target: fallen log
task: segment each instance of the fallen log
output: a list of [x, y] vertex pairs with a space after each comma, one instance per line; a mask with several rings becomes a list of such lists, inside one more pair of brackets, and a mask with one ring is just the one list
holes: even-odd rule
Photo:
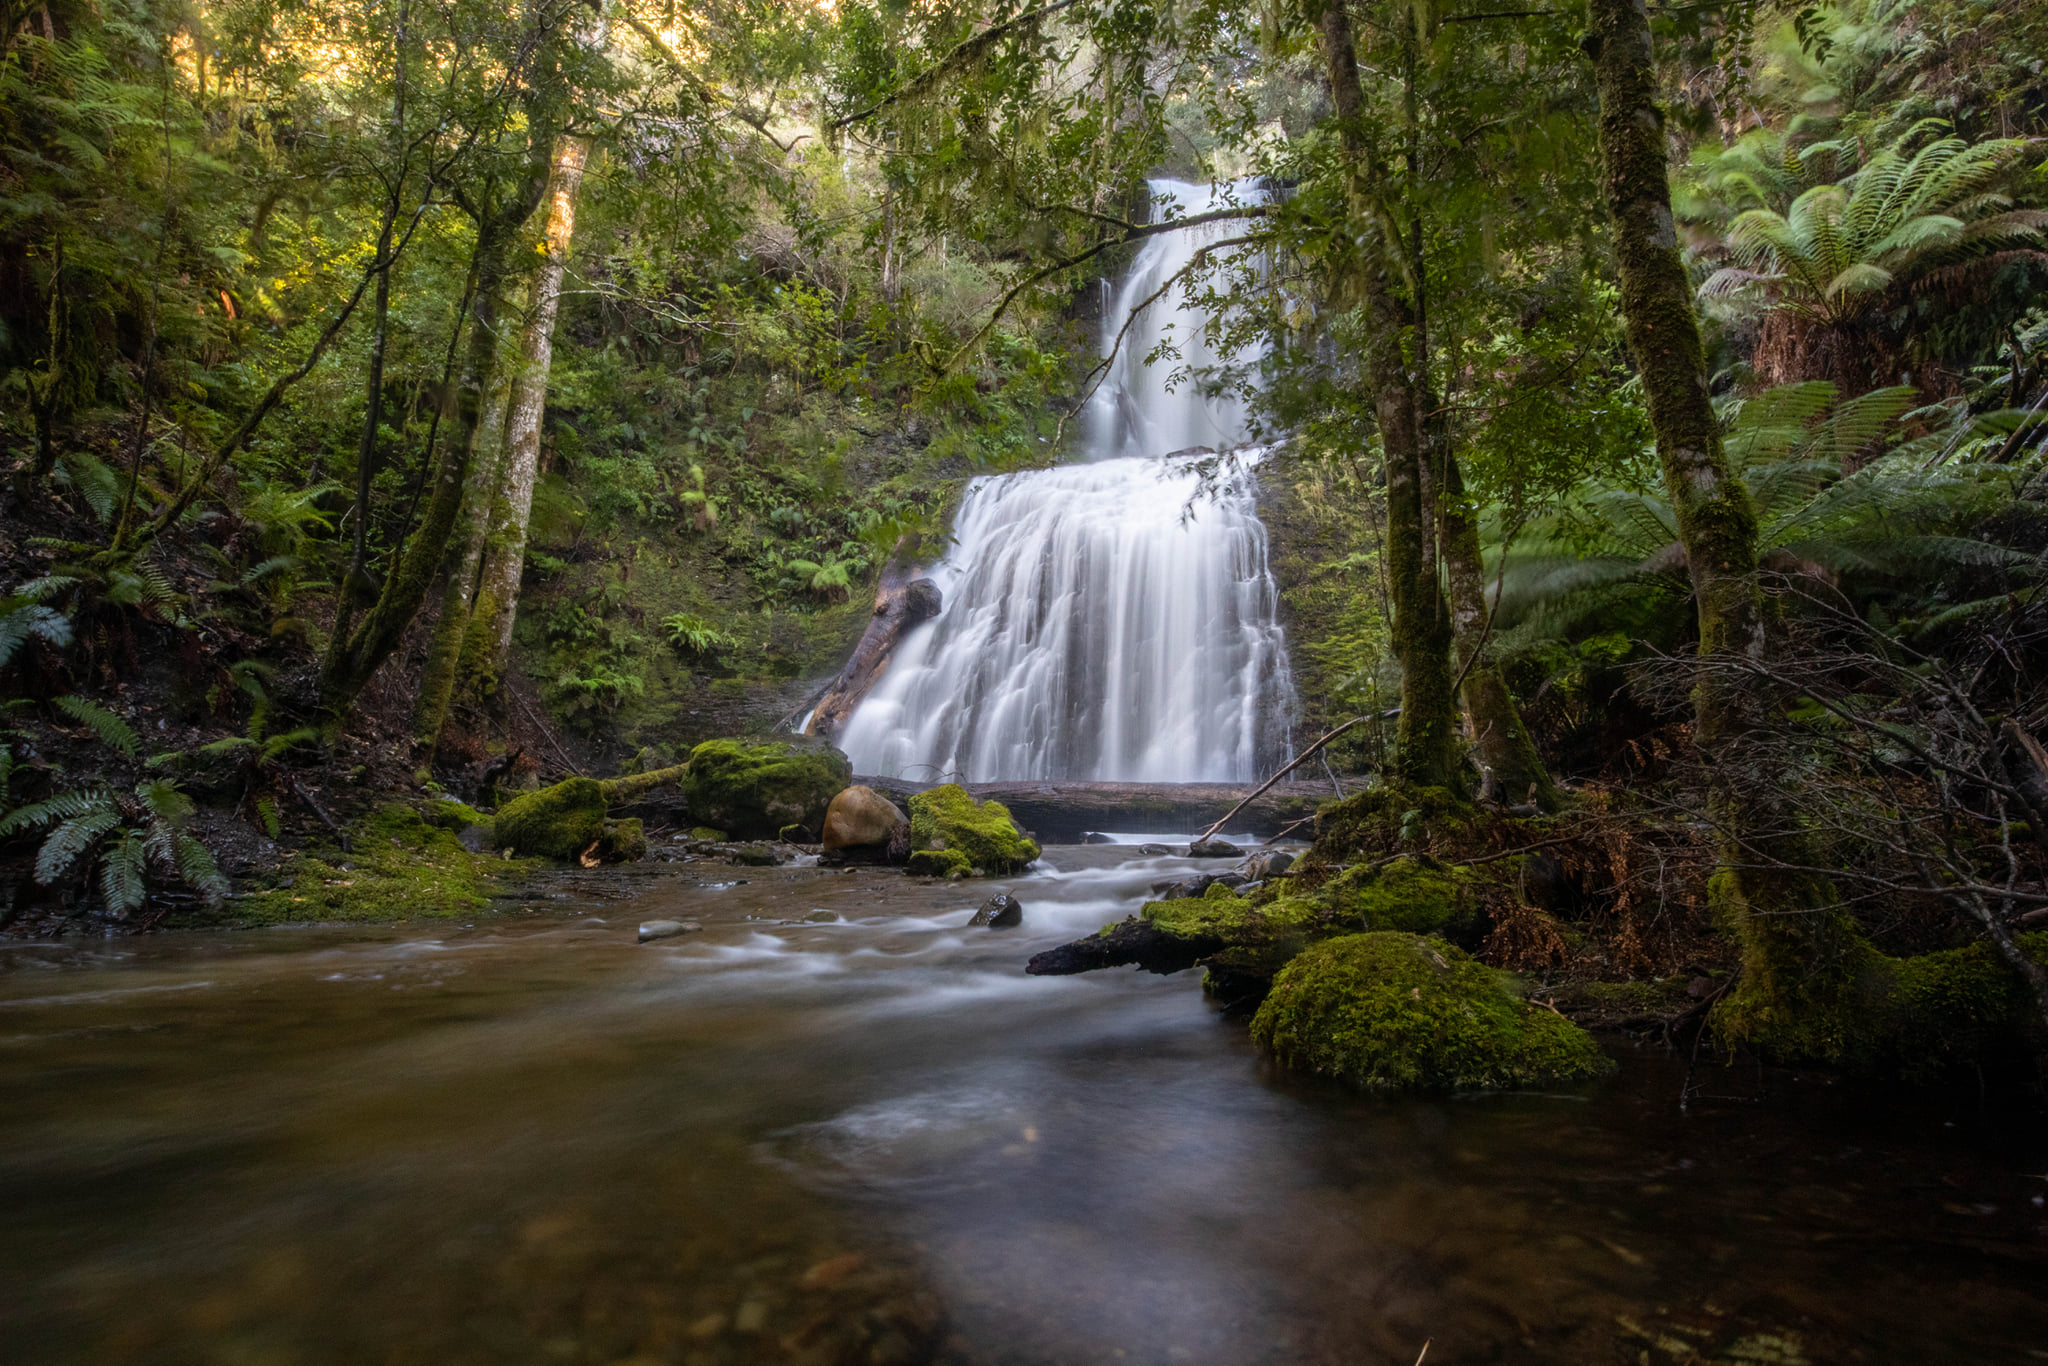
[[871, 619], [847, 664], [821, 694], [802, 733], [831, 740], [880, 678], [904, 635], [914, 627], [938, 615], [942, 605], [940, 590], [931, 579], [915, 575], [915, 566], [892, 559], [884, 569]]
[[[1029, 780], [962, 784], [977, 800], [996, 799], [1008, 809], [1019, 826], [1042, 844], [1073, 844], [1090, 832], [1191, 836], [1238, 802], [1243, 789], [1233, 784], [1114, 783]], [[1332, 798], [1325, 784], [1288, 782], [1277, 784], [1242, 807], [1232, 821], [1232, 832], [1266, 838], [1308, 817]], [[899, 779], [861, 776], [855, 779], [903, 804], [909, 796], [936, 784]]]
[[1154, 974], [1168, 975], [1192, 968], [1202, 959], [1227, 947], [1224, 939], [1169, 934], [1147, 920], [1132, 916], [1100, 933], [1043, 951], [1030, 958], [1025, 969], [1028, 975], [1068, 975], [1132, 964]]

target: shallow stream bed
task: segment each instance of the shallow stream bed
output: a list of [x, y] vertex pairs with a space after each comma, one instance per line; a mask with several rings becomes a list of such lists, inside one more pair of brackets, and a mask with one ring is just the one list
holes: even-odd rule
[[[475, 920], [0, 946], [0, 1360], [24, 1363], [382, 1364], [863, 1362], [1058, 1363], [1411, 1363], [1538, 1363], [2048, 1361], [2048, 1142], [2005, 1136], [1964, 1102], [1883, 1108], [1748, 1073], [1701, 1072], [1682, 1111], [1683, 1062], [1619, 1045], [1620, 1077], [1591, 1093], [1374, 1101], [1272, 1073], [1188, 976], [1024, 977], [1028, 955], [1134, 910], [1150, 881], [1188, 863], [1096, 845], [1053, 849], [1033, 874], [987, 884], [922, 885], [892, 873], [684, 865], [575, 876]], [[999, 889], [1026, 903], [1023, 929], [967, 929], [976, 902]], [[702, 933], [640, 945], [635, 926], [662, 917], [699, 919]]]

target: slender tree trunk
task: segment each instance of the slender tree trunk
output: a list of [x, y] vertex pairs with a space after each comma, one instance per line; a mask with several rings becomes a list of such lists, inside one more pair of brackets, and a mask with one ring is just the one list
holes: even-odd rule
[[1530, 799], [1545, 810], [1555, 808], [1557, 792], [1499, 669], [1485, 658], [1491, 616], [1476, 518], [1464, 497], [1461, 471], [1453, 453], [1444, 450], [1441, 546], [1448, 580], [1453, 634], [1462, 678], [1461, 693], [1478, 760], [1491, 773], [1505, 801], [1517, 803]]
[[1411, 351], [1418, 339], [1421, 318], [1398, 278], [1402, 240], [1389, 240], [1373, 193], [1380, 173], [1363, 131], [1364, 103], [1348, 16], [1340, 2], [1321, 11], [1320, 39], [1343, 149], [1349, 164], [1354, 217], [1367, 244], [1354, 266], [1369, 322], [1365, 364], [1387, 463], [1387, 561], [1393, 622], [1393, 647], [1401, 672], [1401, 710], [1396, 741], [1398, 771], [1407, 781], [1449, 787], [1456, 783], [1456, 705], [1450, 665], [1451, 622], [1429, 545], [1430, 510], [1425, 496], [1426, 416]]
[[[442, 565], [463, 505], [483, 418], [484, 394], [494, 363], [499, 322], [499, 301], [519, 230], [537, 207], [546, 183], [545, 159], [537, 158], [523, 182], [501, 207], [483, 211], [478, 228], [475, 320], [458, 395], [456, 438], [444, 446], [420, 525], [386, 579], [376, 604], [353, 633], [335, 638], [323, 663], [319, 685], [321, 709], [330, 727], [337, 730], [363, 689], [398, 645]], [[534, 146], [544, 150], [549, 144], [545, 132], [533, 130]]]
[[[1605, 190], [1619, 268], [1624, 328], [1642, 379], [1664, 482], [1688, 556], [1698, 612], [1702, 655], [1760, 658], [1766, 646], [1766, 616], [1756, 576], [1756, 518], [1746, 489], [1725, 459], [1719, 425], [1710, 401], [1704, 354], [1690, 287], [1676, 243], [1668, 186], [1668, 150], [1662, 109], [1657, 105], [1651, 29], [1643, 0], [1590, 0], [1588, 47], [1594, 58], [1600, 99], [1599, 133]], [[1744, 732], [1763, 723], [1756, 698], [1726, 670], [1706, 669], [1695, 686], [1695, 742], [1711, 773], [1710, 810], [1718, 832], [1722, 866], [1712, 882], [1716, 908], [1742, 944], [1741, 988], [1720, 1015], [1725, 1030], [1791, 1055], [1839, 1056], [1855, 1023], [1856, 995], [1875, 957], [1824, 879], [1770, 870], [1771, 862], [1806, 863], [1788, 815], [1769, 808], [1765, 781], [1744, 781], [1738, 758]]]
[[589, 146], [583, 137], [563, 136], [557, 142], [549, 183], [549, 209], [544, 236], [545, 258], [536, 277], [506, 415], [503, 475], [491, 513], [492, 522], [480, 588], [474, 610], [485, 617], [486, 629], [475, 633], [486, 653], [465, 663], [462, 673], [475, 679], [483, 692], [492, 691], [506, 664], [517, 610], [538, 461], [560, 292], [573, 239], [576, 206]]

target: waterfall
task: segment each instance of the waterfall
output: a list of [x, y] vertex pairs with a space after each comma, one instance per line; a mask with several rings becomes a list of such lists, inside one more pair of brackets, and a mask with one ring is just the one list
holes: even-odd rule
[[[836, 737], [860, 773], [940, 780], [1246, 781], [1269, 771], [1287, 753], [1292, 686], [1263, 525], [1257, 517], [1249, 452], [1236, 470], [1205, 482], [1197, 446], [1230, 451], [1245, 440], [1245, 413], [1234, 397], [1205, 398], [1190, 379], [1168, 387], [1173, 370], [1217, 361], [1203, 334], [1207, 318], [1168, 292], [1133, 323], [1087, 414], [1085, 464], [974, 479], [961, 497], [952, 551], [932, 573], [944, 597], [940, 615], [905, 638], [884, 675]], [[1103, 345], [1111, 344], [1129, 308], [1152, 294], [1225, 226], [1196, 228], [1147, 238], [1105, 316]], [[1152, 186], [1195, 214], [1222, 202], [1207, 188], [1156, 180]], [[1180, 357], [1143, 362], [1164, 340]]]

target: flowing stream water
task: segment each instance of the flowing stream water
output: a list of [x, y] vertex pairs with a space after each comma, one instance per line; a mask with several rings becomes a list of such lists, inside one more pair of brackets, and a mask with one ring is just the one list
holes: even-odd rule
[[[1580, 1094], [1375, 1100], [1269, 1072], [1192, 978], [1117, 972], [1054, 980], [1022, 975], [1028, 954], [1134, 910], [1150, 881], [1191, 865], [1124, 846], [1055, 847], [1030, 875], [968, 887], [869, 871], [682, 866], [572, 875], [472, 921], [9, 944], [0, 959], [0, 1360], [30, 1364], [737, 1366], [741, 1363], [1310, 1364], [1446, 1362], [2027, 1362], [2048, 1348], [2048, 1188], [2037, 1135], [2000, 1147], [1972, 1105], [1849, 1110], [1813, 1088], [1757, 1103], [1754, 1076], [1702, 1070], [1682, 1113], [1683, 1062], [1624, 1050], [1618, 1079]], [[1026, 903], [1022, 929], [968, 929], [974, 902], [1001, 887]], [[634, 926], [657, 915], [700, 918], [700, 935], [637, 945]]]
[[[884, 676], [836, 738], [861, 773], [938, 780], [1048, 779], [1173, 782], [1252, 780], [1285, 758], [1293, 686], [1248, 459], [1209, 480], [1189, 448], [1229, 451], [1243, 446], [1247, 428], [1243, 403], [1233, 395], [1205, 395], [1187, 371], [1212, 369], [1223, 361], [1207, 337], [1208, 315], [1169, 283], [1228, 228], [1215, 223], [1147, 238], [1105, 315], [1105, 352], [1134, 306], [1160, 295], [1138, 313], [1086, 415], [1086, 463], [976, 479], [962, 496], [951, 551], [933, 573], [945, 602], [939, 616], [904, 639]], [[1189, 216], [1220, 208], [1242, 193], [1157, 180], [1152, 189]]]

